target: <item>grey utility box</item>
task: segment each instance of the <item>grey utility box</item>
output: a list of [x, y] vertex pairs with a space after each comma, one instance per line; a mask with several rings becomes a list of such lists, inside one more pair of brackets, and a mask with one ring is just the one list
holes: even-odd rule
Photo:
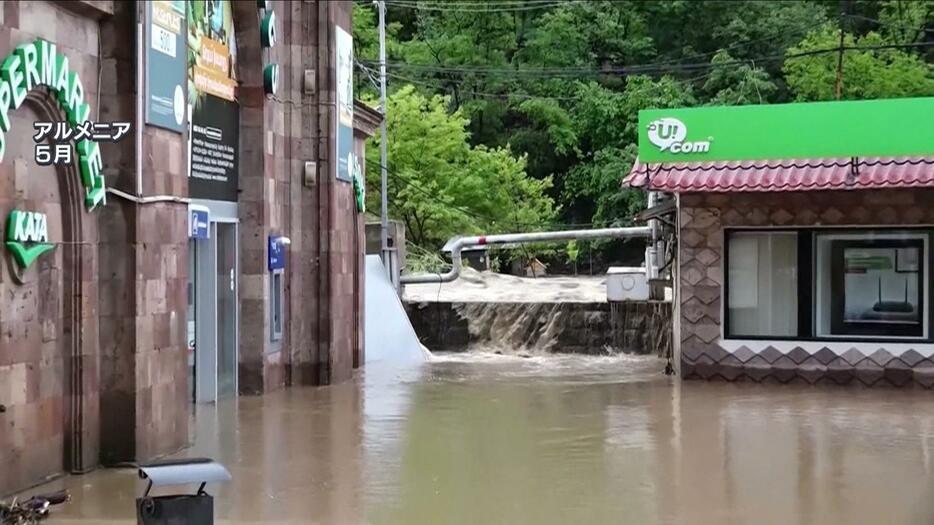
[[647, 301], [650, 297], [650, 292], [649, 281], [644, 267], [610, 267], [607, 271], [606, 282], [607, 300], [611, 302], [632, 301]]

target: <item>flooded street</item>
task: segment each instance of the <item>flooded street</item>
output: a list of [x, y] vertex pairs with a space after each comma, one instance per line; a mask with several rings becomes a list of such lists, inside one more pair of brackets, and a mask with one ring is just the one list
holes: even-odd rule
[[[325, 388], [289, 389], [261, 397], [246, 397], [199, 409], [195, 419], [195, 446], [183, 455], [214, 457], [229, 467], [235, 479], [227, 485], [211, 487], [219, 523], [433, 524], [448, 523], [639, 523], [729, 524], [752, 523], [930, 523], [934, 517], [934, 488], [931, 453], [934, 446], [934, 400], [929, 392], [693, 382], [682, 384], [659, 373], [663, 364], [654, 358], [557, 356], [524, 358], [492, 355], [464, 354], [439, 356], [419, 369], [380, 370], [374, 366], [352, 383]], [[43, 488], [69, 487], [74, 500], [56, 511], [52, 523], [134, 523], [133, 504], [139, 485], [133, 471], [104, 470], [64, 479]]]

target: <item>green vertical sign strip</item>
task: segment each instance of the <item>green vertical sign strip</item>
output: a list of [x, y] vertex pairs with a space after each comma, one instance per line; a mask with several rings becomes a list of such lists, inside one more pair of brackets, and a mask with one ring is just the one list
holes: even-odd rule
[[857, 101], [647, 110], [639, 111], [639, 157], [642, 162], [672, 162], [868, 157], [922, 156], [934, 154], [934, 97]]

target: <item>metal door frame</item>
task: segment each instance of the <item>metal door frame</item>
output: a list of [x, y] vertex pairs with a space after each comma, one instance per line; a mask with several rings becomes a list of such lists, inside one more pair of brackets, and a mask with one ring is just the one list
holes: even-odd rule
[[195, 403], [212, 403], [217, 401], [219, 392], [218, 386], [219, 362], [218, 356], [219, 328], [217, 263], [218, 251], [217, 223], [233, 225], [234, 261], [234, 271], [235, 279], [233, 323], [235, 328], [233, 340], [234, 350], [234, 359], [233, 396], [239, 395], [240, 329], [240, 233], [237, 203], [197, 199], [192, 202], [210, 208], [209, 233], [210, 239], [196, 241], [198, 246], [195, 264], [197, 275], [195, 294]]
[[[235, 281], [234, 297], [233, 322], [234, 329], [233, 342], [233, 361], [234, 365], [233, 376], [233, 397], [239, 396], [240, 330], [240, 239], [239, 219], [231, 218], [218, 218], [215, 222], [212, 218], [213, 226], [216, 232], [217, 223], [233, 226], [233, 244], [234, 254], [233, 269]], [[220, 236], [216, 236], [214, 240], [214, 273], [215, 279], [214, 312], [213, 326], [215, 338], [215, 400], [219, 393], [218, 381], [219, 373], [219, 358], [218, 354], [219, 330], [218, 295], [216, 278], [217, 274], [216, 265], [218, 254], [217, 244]]]

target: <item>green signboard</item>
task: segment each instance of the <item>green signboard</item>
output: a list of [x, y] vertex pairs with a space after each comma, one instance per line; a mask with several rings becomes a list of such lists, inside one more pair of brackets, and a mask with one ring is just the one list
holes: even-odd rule
[[6, 245], [21, 268], [26, 269], [42, 254], [54, 248], [53, 244], [49, 243], [48, 232], [48, 223], [47, 216], [43, 213], [19, 210], [13, 209], [8, 217], [7, 226]]
[[[56, 45], [40, 38], [32, 42], [19, 45], [0, 65], [0, 163], [3, 159], [6, 141], [5, 134], [11, 131], [10, 112], [19, 108], [25, 100], [28, 92], [39, 87], [46, 87], [64, 111], [68, 123], [73, 129], [89, 120], [91, 106], [86, 102], [84, 87], [78, 72], [71, 69], [67, 55], [57, 52]], [[85, 205], [89, 211], [106, 202], [106, 190], [102, 171], [103, 167], [99, 145], [88, 137], [77, 142], [78, 161], [77, 166], [85, 192]]]
[[720, 107], [685, 108], [661, 110], [644, 110], [639, 112], [639, 158], [644, 163], [828, 158], [841, 157], [884, 157], [934, 155], [934, 98], [904, 98], [879, 100]]

